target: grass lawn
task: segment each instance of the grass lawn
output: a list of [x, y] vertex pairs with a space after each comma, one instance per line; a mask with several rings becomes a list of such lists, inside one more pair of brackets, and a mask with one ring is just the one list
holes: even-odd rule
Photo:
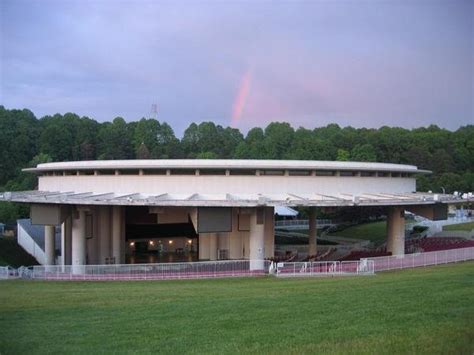
[[386, 240], [386, 221], [378, 221], [376, 222], [365, 223], [349, 227], [341, 231], [334, 232], [329, 234], [330, 235], [352, 238], [369, 240], [375, 242], [382, 242]]
[[443, 230], [450, 231], [469, 231], [469, 232], [474, 229], [474, 222], [470, 222], [466, 223], [456, 224], [443, 226]]
[[271, 277], [214, 280], [126, 282], [50, 282], [13, 280], [0, 282], [0, 351], [1, 355], [13, 353], [81, 353], [88, 354], [118, 352], [156, 353], [288, 353], [292, 354], [309, 353], [460, 353], [473, 354], [474, 347], [474, 262], [383, 273], [370, 277], [334, 278], [278, 279]]

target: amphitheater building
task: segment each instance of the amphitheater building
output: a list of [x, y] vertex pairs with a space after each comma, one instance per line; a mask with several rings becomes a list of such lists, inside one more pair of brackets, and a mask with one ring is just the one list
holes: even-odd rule
[[[143, 263], [150, 262], [139, 258], [140, 251], [172, 251], [174, 255], [192, 255], [192, 260], [249, 259], [254, 270], [263, 267], [263, 259], [274, 257], [274, 208], [279, 207], [305, 207], [309, 209], [309, 232], [308, 255], [317, 254], [317, 231], [316, 218], [318, 209], [346, 206], [381, 206], [387, 210], [387, 250], [394, 255], [404, 254], [405, 222], [404, 211], [410, 211], [431, 219], [446, 219], [447, 204], [459, 202], [454, 196], [416, 192], [416, 177], [429, 172], [410, 165], [374, 163], [319, 161], [239, 160], [113, 160], [46, 163], [24, 170], [38, 175], [38, 190], [0, 193], [0, 200], [30, 204], [32, 224], [44, 226], [45, 265], [58, 264], [69, 265]], [[60, 229], [61, 249], [58, 258], [55, 252], [55, 228]]]

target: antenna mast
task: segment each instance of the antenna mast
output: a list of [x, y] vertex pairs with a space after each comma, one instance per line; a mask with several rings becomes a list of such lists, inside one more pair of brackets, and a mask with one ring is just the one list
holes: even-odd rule
[[157, 120], [157, 117], [158, 107], [156, 103], [153, 103], [151, 106], [150, 117], [148, 118], [152, 118], [156, 120]]

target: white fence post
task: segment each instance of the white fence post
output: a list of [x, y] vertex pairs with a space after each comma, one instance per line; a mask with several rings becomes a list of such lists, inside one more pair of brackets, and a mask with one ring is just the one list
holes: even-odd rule
[[[206, 262], [154, 264], [133, 264], [85, 265], [79, 269], [75, 266], [36, 266], [29, 268], [22, 268], [17, 271], [8, 270], [0, 267], [0, 280], [16, 275], [23, 278], [67, 280], [125, 280], [140, 279], [151, 280], [230, 277], [260, 275], [261, 273], [251, 272], [249, 260], [222, 260], [220, 261]], [[409, 254], [403, 257], [390, 256], [364, 259], [360, 261], [354, 261], [282, 262], [275, 263], [275, 275], [280, 276], [316, 276], [339, 275], [366, 275], [385, 270], [409, 268], [469, 260], [474, 259], [474, 247], [470, 247], [459, 250], [447, 250], [423, 253]], [[265, 260], [263, 272], [269, 273], [269, 262]]]

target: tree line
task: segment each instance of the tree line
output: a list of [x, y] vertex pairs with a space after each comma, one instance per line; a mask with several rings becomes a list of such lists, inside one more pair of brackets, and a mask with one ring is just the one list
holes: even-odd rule
[[171, 126], [165, 122], [147, 118], [129, 122], [120, 117], [101, 123], [87, 117], [81, 117], [73, 113], [48, 115], [38, 119], [30, 110], [6, 109], [0, 105], [0, 191], [26, 190], [35, 188], [36, 178], [30, 174], [21, 173], [21, 169], [43, 162], [106, 159], [172, 159], [176, 158], [203, 159], [287, 159], [355, 161], [411, 164], [433, 171], [432, 175], [419, 177], [418, 191], [474, 191], [474, 125], [463, 126], [455, 131], [446, 130], [434, 125], [413, 129], [385, 126], [378, 129], [343, 127], [333, 124], [313, 129], [295, 128], [285, 122], [273, 122], [264, 128], [254, 127], [245, 135], [236, 128], [223, 127], [212, 122], [191, 123], [180, 140], [175, 134]]

